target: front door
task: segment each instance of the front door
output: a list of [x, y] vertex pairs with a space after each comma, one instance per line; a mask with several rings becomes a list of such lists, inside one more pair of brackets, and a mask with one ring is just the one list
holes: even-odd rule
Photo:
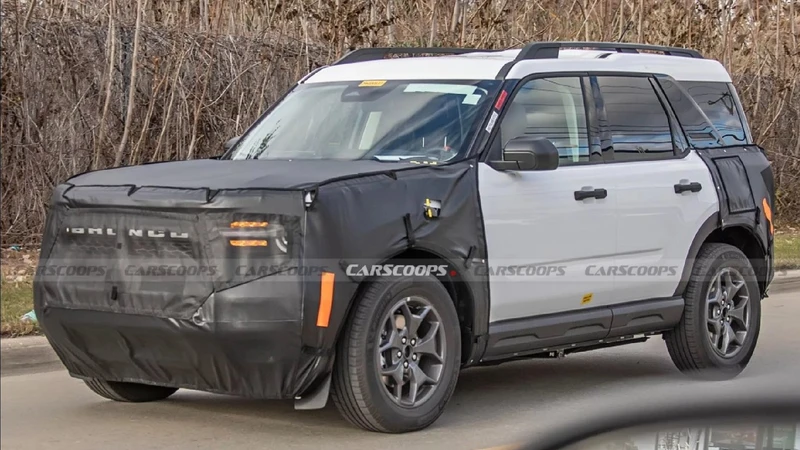
[[492, 148], [499, 149], [510, 139], [525, 134], [549, 139], [560, 151], [560, 167], [552, 171], [497, 171], [482, 162], [479, 168], [479, 188], [487, 242], [491, 303], [490, 322], [520, 318], [606, 305], [614, 302], [614, 276], [586, 276], [591, 265], [610, 265], [614, 263], [617, 244], [617, 219], [614, 174], [604, 162], [599, 143], [589, 137], [585, 101], [593, 103], [590, 95], [584, 96], [586, 80], [576, 76], [533, 79], [524, 83], [512, 99], [500, 123]]

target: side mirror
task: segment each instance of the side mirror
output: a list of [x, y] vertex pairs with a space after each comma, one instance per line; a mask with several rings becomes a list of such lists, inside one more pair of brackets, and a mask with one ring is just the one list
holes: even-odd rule
[[489, 161], [488, 165], [495, 169], [500, 171], [511, 170], [517, 171], [548, 170], [555, 170], [559, 164], [559, 154], [557, 149], [553, 143], [547, 139], [524, 135], [512, 139], [508, 142], [503, 150], [503, 161]]
[[224, 151], [227, 152], [236, 145], [241, 138], [243, 136], [237, 136], [230, 139], [223, 144], [224, 147]]

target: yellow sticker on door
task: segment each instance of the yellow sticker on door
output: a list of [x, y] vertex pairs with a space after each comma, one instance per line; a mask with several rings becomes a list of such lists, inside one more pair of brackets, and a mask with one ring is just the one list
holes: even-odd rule
[[583, 296], [581, 301], [581, 305], [585, 305], [591, 302], [593, 295], [592, 293], [588, 293]]
[[360, 82], [359, 87], [378, 87], [383, 86], [386, 82], [386, 80], [365, 80], [365, 81]]

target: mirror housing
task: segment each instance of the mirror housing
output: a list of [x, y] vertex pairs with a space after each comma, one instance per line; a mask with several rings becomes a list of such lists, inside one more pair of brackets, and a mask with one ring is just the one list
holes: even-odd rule
[[489, 161], [487, 164], [496, 170], [502, 171], [511, 170], [517, 171], [548, 170], [555, 170], [559, 164], [559, 154], [557, 149], [553, 143], [547, 139], [523, 135], [512, 139], [508, 141], [503, 150], [503, 161]]
[[223, 144], [224, 150], [226, 152], [227, 152], [236, 145], [241, 138], [242, 137], [241, 135], [232, 138], [228, 140]]

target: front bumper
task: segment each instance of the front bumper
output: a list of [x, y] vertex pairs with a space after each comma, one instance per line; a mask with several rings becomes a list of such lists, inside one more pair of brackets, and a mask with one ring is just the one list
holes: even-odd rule
[[[305, 349], [301, 342], [302, 324], [302, 305], [299, 296], [281, 296], [281, 290], [267, 277], [212, 294], [191, 319], [171, 318], [49, 306], [45, 302], [37, 301], [37, 315], [48, 340], [71, 375], [77, 377], [168, 386], [265, 399], [292, 399], [314, 386], [314, 382], [329, 371], [329, 357]], [[43, 297], [38, 288], [37, 297]]]

